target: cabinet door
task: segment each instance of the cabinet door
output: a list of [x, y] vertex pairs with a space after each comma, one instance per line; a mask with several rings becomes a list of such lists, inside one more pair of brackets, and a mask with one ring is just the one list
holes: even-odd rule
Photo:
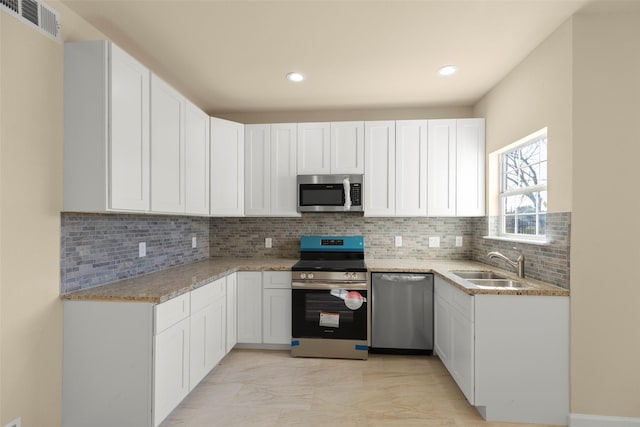
[[450, 370], [451, 360], [451, 308], [439, 295], [435, 295], [434, 304], [434, 322], [435, 326], [434, 331], [434, 349], [436, 353], [445, 366]]
[[457, 144], [456, 167], [456, 216], [485, 216], [485, 119], [458, 119], [457, 124]]
[[327, 174], [331, 173], [330, 157], [330, 123], [300, 123], [297, 125], [298, 133], [297, 137], [298, 151], [298, 174]]
[[210, 118], [210, 135], [211, 143], [210, 147], [211, 161], [210, 175], [211, 179], [210, 188], [211, 192], [210, 201], [210, 212], [212, 216], [244, 216], [244, 128], [242, 124], [216, 118]]
[[190, 319], [186, 318], [155, 336], [154, 351], [154, 401], [153, 405], [154, 425], [158, 426], [166, 417], [182, 400], [189, 393], [189, 357]]
[[184, 131], [186, 99], [163, 81], [153, 74], [151, 80], [151, 205], [151, 211], [156, 212], [185, 213], [185, 164]]
[[257, 344], [262, 343], [262, 272], [240, 272], [236, 274], [238, 278], [237, 291], [237, 331], [237, 339], [239, 343], [250, 343]]
[[226, 299], [226, 345], [225, 352], [227, 353], [231, 351], [237, 342], [237, 274], [234, 273], [226, 277], [227, 282]]
[[111, 44], [111, 92], [110, 107], [111, 135], [109, 147], [109, 183], [110, 209], [122, 210], [149, 211], [149, 84], [150, 74], [147, 69], [115, 45]]
[[297, 191], [296, 187], [297, 165], [297, 128], [296, 124], [271, 124], [271, 173], [270, 177], [271, 191], [271, 209], [270, 214], [273, 216], [300, 216], [300, 213], [296, 212], [297, 204]]
[[219, 363], [226, 354], [226, 296], [221, 298], [216, 299], [212, 305], [211, 316], [211, 333], [207, 335], [211, 342], [211, 351], [206, 356], [207, 366], [209, 371]]
[[271, 208], [270, 182], [271, 172], [271, 164], [270, 160], [271, 148], [271, 132], [270, 125], [245, 125], [245, 215], [257, 215], [265, 216], [269, 215]]
[[394, 121], [375, 121], [365, 123], [365, 150], [364, 201], [365, 205], [364, 212], [365, 216], [395, 216], [396, 188], [396, 134]]
[[186, 213], [196, 215], [209, 215], [209, 116], [192, 104], [187, 102], [186, 110], [185, 131], [185, 181]]
[[291, 289], [263, 289], [263, 342], [269, 344], [291, 344]]
[[428, 126], [426, 120], [412, 120], [410, 121], [396, 121], [396, 197], [395, 212], [397, 216], [427, 216], [427, 136]]
[[214, 306], [209, 304], [197, 312], [191, 314], [190, 321], [190, 381], [190, 385], [189, 389], [192, 390], [207, 374], [213, 367], [211, 363], [214, 350], [214, 341], [210, 335], [212, 335], [212, 327], [214, 327], [215, 313]]
[[463, 393], [467, 398], [470, 403], [474, 404], [474, 335], [473, 324], [471, 320], [462, 316], [457, 310], [452, 310], [451, 325], [451, 353], [449, 370]]
[[454, 216], [456, 212], [456, 181], [456, 120], [428, 120], [428, 129], [427, 192], [428, 196], [427, 205], [427, 215], [432, 216]]
[[364, 174], [364, 122], [335, 122], [330, 125], [331, 132], [330, 169], [332, 174]]

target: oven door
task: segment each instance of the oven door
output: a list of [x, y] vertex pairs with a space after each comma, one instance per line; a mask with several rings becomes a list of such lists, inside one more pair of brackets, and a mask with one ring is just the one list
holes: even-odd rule
[[366, 288], [356, 289], [342, 288], [338, 285], [332, 284], [330, 288], [320, 289], [315, 285], [313, 289], [293, 287], [292, 292], [292, 338], [321, 338], [359, 340], [367, 340], [367, 311], [368, 297]]

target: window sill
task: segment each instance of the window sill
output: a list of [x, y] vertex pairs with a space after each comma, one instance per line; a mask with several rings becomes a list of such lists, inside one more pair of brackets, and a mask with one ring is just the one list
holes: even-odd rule
[[491, 240], [495, 240], [508, 242], [515, 243], [521, 243], [533, 245], [546, 246], [551, 245], [553, 241], [547, 240], [530, 239], [522, 238], [515, 238], [499, 236], [483, 236], [484, 239]]

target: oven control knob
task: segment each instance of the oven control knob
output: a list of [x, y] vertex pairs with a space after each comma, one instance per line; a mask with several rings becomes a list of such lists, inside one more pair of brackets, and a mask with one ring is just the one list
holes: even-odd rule
[[300, 278], [302, 279], [306, 279], [306, 276], [308, 276], [304, 273], [300, 273]]
[[308, 276], [309, 279], [313, 279], [314, 278], [314, 274], [313, 273], [309, 273]]
[[350, 277], [350, 273], [348, 272], [346, 272], [344, 273], [345, 279], [349, 279]]

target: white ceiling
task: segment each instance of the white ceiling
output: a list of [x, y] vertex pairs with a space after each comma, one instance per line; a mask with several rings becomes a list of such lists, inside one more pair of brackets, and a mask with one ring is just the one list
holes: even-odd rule
[[[139, 0], [135, 1], [93, 0], [61, 0], [65, 4], [100, 30], [211, 115], [218, 113], [348, 109], [409, 108], [448, 106], [471, 106], [499, 81], [535, 47], [589, 0], [522, 0], [326, 1], [297, 0], [289, 1]], [[461, 68], [457, 75], [447, 78], [436, 76], [437, 68], [454, 63]], [[291, 70], [307, 74], [307, 81], [297, 84], [286, 81], [285, 76]]]

